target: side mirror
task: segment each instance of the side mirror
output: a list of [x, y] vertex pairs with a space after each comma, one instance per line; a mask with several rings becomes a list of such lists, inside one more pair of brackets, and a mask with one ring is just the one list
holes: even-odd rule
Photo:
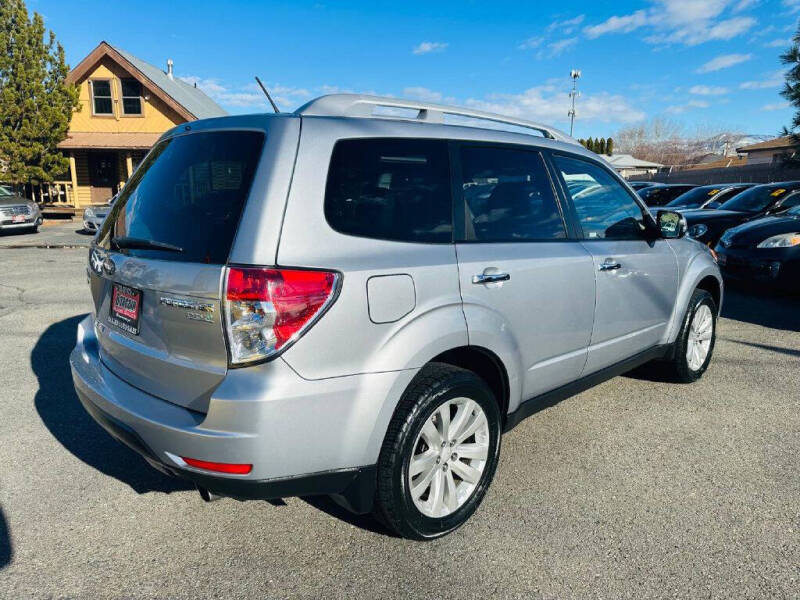
[[684, 237], [687, 233], [688, 227], [686, 219], [683, 215], [677, 212], [665, 210], [661, 210], [657, 212], [656, 222], [662, 238], [667, 239], [676, 239]]

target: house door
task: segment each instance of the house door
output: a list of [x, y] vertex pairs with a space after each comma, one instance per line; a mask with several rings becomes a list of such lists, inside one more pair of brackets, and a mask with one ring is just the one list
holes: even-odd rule
[[117, 157], [114, 153], [98, 152], [91, 152], [89, 155], [89, 174], [91, 189], [91, 203], [98, 204], [106, 203], [115, 192], [119, 182], [118, 163]]

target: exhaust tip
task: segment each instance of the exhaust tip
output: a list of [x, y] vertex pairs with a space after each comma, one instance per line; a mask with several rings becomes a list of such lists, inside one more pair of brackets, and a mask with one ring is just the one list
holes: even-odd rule
[[196, 484], [196, 488], [201, 498], [205, 502], [211, 502], [222, 498], [222, 496], [215, 494], [211, 492], [207, 489]]

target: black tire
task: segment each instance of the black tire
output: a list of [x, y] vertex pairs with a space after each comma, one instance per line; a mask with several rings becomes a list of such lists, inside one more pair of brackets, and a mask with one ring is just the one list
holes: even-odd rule
[[[401, 537], [418, 540], [431, 540], [450, 533], [466, 522], [480, 504], [493, 478], [499, 458], [501, 431], [501, 415], [497, 401], [486, 383], [471, 371], [441, 363], [429, 363], [419, 372], [404, 393], [389, 425], [378, 462], [378, 476], [375, 509], [376, 516]], [[428, 517], [416, 507], [410, 493], [407, 472], [417, 439], [425, 423], [445, 401], [461, 397], [468, 398], [479, 404], [486, 416], [489, 427], [489, 450], [482, 474], [471, 496], [456, 510], [447, 516], [436, 518]]]
[[[674, 344], [671, 357], [666, 365], [670, 373], [679, 383], [691, 383], [700, 379], [707, 369], [712, 357], [715, 344], [716, 334], [717, 306], [711, 294], [703, 289], [696, 289], [690, 300], [680, 333]], [[712, 332], [710, 346], [705, 360], [699, 368], [693, 370], [689, 364], [687, 353], [691, 324], [697, 311], [704, 305], [710, 307], [712, 318]]]

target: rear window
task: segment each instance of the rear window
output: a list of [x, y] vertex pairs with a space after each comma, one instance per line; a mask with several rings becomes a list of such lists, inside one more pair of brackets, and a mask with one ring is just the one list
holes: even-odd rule
[[340, 140], [334, 148], [328, 176], [324, 207], [326, 219], [333, 229], [346, 234], [364, 237], [407, 242], [448, 243], [452, 241], [452, 205], [447, 142], [439, 140], [376, 139]]
[[120, 249], [127, 255], [165, 260], [222, 264], [226, 262], [261, 153], [264, 137], [263, 133], [242, 131], [195, 133], [164, 140], [154, 147], [120, 194], [99, 236], [100, 244], [107, 248], [114, 247], [113, 239], [130, 238], [175, 246], [179, 251], [133, 248]]

